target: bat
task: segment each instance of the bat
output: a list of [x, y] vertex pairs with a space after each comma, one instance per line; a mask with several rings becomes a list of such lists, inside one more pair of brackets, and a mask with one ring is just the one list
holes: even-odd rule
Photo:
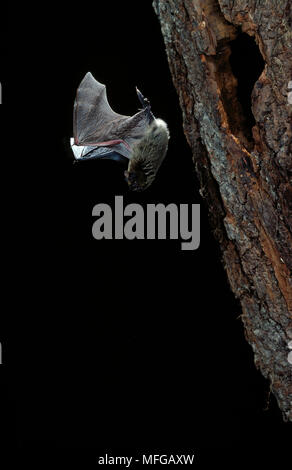
[[130, 190], [137, 191], [142, 191], [148, 188], [154, 180], [158, 170], [167, 153], [169, 136], [167, 124], [161, 119], [156, 119], [152, 112], [149, 100], [136, 88], [136, 92], [142, 107], [134, 116], [124, 116], [113, 111], [108, 102], [105, 85], [97, 81], [89, 71], [83, 79], [78, 87], [74, 104], [73, 119], [73, 137], [70, 142], [75, 160], [80, 161], [92, 159], [109, 159], [122, 163], [127, 169], [124, 173]]

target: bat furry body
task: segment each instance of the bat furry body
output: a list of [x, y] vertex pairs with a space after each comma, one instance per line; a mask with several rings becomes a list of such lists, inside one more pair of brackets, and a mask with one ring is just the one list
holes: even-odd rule
[[160, 166], [167, 153], [169, 134], [166, 123], [160, 119], [155, 119], [151, 111], [151, 107], [149, 102], [137, 88], [136, 91], [143, 108], [133, 116], [126, 116], [115, 113], [111, 108], [107, 100], [106, 87], [95, 79], [89, 71], [80, 84], [78, 88], [74, 105], [74, 114], [73, 123], [74, 137], [71, 141], [71, 146], [76, 160], [80, 161], [84, 160], [105, 158], [128, 163], [128, 169], [125, 174], [130, 190], [141, 191], [149, 187], [154, 180]]
[[134, 145], [132, 154], [129, 162], [128, 169], [125, 174], [130, 189], [137, 191], [141, 191], [149, 187], [154, 180], [160, 166], [166, 155], [167, 149], [168, 147], [169, 133], [166, 123], [160, 119], [155, 119], [149, 126], [145, 133], [144, 137], [140, 141]]

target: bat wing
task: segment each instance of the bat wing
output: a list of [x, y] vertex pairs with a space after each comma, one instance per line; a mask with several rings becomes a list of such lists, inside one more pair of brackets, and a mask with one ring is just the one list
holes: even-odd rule
[[71, 137], [70, 142], [71, 147], [75, 160], [76, 161], [80, 161], [97, 159], [101, 160], [113, 160], [122, 163], [127, 166], [130, 157], [126, 147], [120, 143], [113, 146], [96, 146], [92, 145], [86, 146], [78, 146], [74, 144], [74, 139]]
[[83, 79], [78, 88], [74, 105], [73, 127], [74, 137], [74, 144], [78, 146], [111, 146], [123, 143], [128, 149], [132, 148], [133, 144], [143, 137], [153, 117], [150, 109], [150, 105], [146, 104], [144, 108], [133, 116], [125, 116], [117, 113], [112, 110], [107, 100], [106, 87], [95, 79], [89, 71]]

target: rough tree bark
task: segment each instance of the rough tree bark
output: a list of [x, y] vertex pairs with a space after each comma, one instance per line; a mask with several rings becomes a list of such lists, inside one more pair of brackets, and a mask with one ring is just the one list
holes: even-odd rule
[[[211, 221], [216, 236], [220, 243], [223, 261], [232, 290], [241, 303], [246, 337], [254, 351], [255, 364], [270, 381], [272, 390], [282, 411], [285, 420], [292, 420], [292, 367], [288, 360], [288, 344], [292, 337], [292, 163], [292, 132], [291, 119], [292, 105], [288, 103], [288, 84], [292, 79], [292, 8], [290, 0], [154, 0], [153, 5], [160, 22], [173, 81], [178, 93], [183, 116], [184, 132], [193, 153], [193, 159], [201, 187], [201, 194], [207, 201]], [[252, 112], [256, 121], [250, 134], [241, 105], [238, 99], [237, 82], [230, 65], [231, 45], [241, 31], [254, 37], [264, 61], [264, 69], [254, 86], [252, 94]]]

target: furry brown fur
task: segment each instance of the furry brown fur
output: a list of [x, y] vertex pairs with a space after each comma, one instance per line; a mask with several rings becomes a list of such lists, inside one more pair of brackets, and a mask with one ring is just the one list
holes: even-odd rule
[[158, 170], [164, 158], [165, 158], [168, 146], [169, 132], [166, 123], [160, 119], [155, 119], [150, 125], [142, 139], [134, 146], [131, 158], [129, 162], [128, 169], [125, 173], [126, 178], [130, 189], [136, 191], [143, 191], [151, 185], [155, 178]]

